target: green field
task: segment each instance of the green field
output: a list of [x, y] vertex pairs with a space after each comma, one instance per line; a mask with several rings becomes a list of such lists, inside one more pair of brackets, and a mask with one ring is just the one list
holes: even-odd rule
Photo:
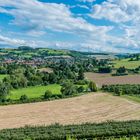
[[8, 75], [5, 74], [0, 74], [0, 81], [1, 81]]
[[132, 69], [136, 68], [140, 66], [140, 61], [128, 61], [131, 59], [124, 59], [120, 60], [117, 60], [113, 61], [114, 67], [117, 68], [124, 66], [125, 67], [128, 69]]
[[53, 94], [61, 94], [60, 90], [61, 88], [61, 86], [57, 84], [51, 84], [53, 85], [43, 86], [38, 86], [25, 88], [13, 90], [11, 91], [9, 96], [7, 97], [13, 100], [17, 100], [20, 99], [21, 95], [25, 95], [24, 94], [28, 96], [28, 98], [38, 98], [42, 96], [42, 94], [43, 96], [46, 90], [50, 90]]

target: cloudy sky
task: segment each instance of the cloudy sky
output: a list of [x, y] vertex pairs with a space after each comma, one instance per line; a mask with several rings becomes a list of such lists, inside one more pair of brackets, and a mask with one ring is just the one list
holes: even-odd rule
[[16, 47], [22, 45], [28, 45], [34, 47], [45, 47], [63, 49], [67, 49], [85, 51], [89, 50], [93, 52], [132, 52], [140, 52], [140, 0], [0, 0], [0, 47]]

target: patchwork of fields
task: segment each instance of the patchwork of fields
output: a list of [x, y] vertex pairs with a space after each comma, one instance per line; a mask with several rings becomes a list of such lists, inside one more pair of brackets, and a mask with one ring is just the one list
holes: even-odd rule
[[101, 86], [105, 84], [105, 85], [118, 84], [140, 84], [140, 75], [134, 75], [118, 76], [112, 76], [109, 74], [101, 74], [89, 72], [88, 72], [86, 73], [85, 74], [86, 78], [95, 82], [95, 84], [96, 82], [98, 86]]
[[98, 93], [94, 94], [93, 93], [89, 94], [77, 97], [59, 100], [53, 101], [36, 103], [26, 104], [14, 105], [4, 106], [0, 106], [0, 129], [7, 128], [12, 128], [19, 127], [27, 125], [47, 125], [56, 123], [65, 124], [76, 124], [88, 122], [100, 122], [110, 120], [136, 120], [140, 119], [140, 104], [129, 101], [120, 97], [116, 97], [109, 94], [102, 93]]

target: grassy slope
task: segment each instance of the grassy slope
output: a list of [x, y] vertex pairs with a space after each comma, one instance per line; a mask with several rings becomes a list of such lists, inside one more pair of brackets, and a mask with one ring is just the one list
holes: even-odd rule
[[138, 67], [139, 65], [140, 67], [140, 61], [128, 61], [131, 59], [124, 59], [120, 60], [117, 60], [113, 61], [115, 68], [118, 68], [124, 66], [129, 69], [133, 69]]
[[53, 94], [61, 94], [60, 90], [61, 88], [61, 86], [56, 84], [51, 84], [53, 85], [43, 86], [38, 86], [25, 88], [14, 90], [13, 89], [8, 97], [9, 98], [15, 100], [20, 98], [22, 94], [23, 95], [25, 94], [30, 98], [37, 98], [43, 95], [44, 95], [45, 91], [48, 90], [52, 91]]

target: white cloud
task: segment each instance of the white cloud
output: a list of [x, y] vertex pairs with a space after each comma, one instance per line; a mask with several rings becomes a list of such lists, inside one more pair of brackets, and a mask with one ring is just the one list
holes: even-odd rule
[[44, 31], [45, 29], [49, 29], [57, 31], [66, 32], [72, 32], [87, 31], [91, 31], [91, 32], [96, 30], [96, 27], [91, 24], [90, 24], [84, 20], [85, 19], [79, 17], [75, 18], [67, 6], [63, 4], [47, 3], [42, 3], [35, 0], [18, 0], [10, 1], [12, 0], [7, 0], [5, 1], [0, 1], [0, 6], [12, 6], [16, 8], [17, 9], [13, 9], [7, 10], [3, 8], [2, 10], [1, 8], [1, 12], [4, 12], [10, 14], [15, 18], [12, 22], [14, 24], [19, 26], [28, 27], [28, 29], [33, 30], [40, 30]]
[[24, 41], [26, 40], [12, 38], [1, 35], [0, 36], [0, 46], [7, 46], [5, 45], [9, 46], [16, 47], [23, 45], [28, 45], [34, 47], [36, 46], [36, 43], [33, 41]]
[[2, 44], [6, 44], [11, 45], [9, 44], [16, 45], [25, 44], [25, 41], [23, 40], [13, 39], [0, 35], [0, 43]]
[[[134, 51], [140, 49], [140, 42], [136, 36], [140, 36], [140, 32], [136, 29], [140, 29], [137, 24], [140, 16], [138, 15], [139, 11], [140, 3], [138, 0], [109, 0], [101, 4], [97, 4], [93, 7], [93, 11], [90, 15], [91, 17], [99, 19], [105, 19], [110, 20], [117, 23], [118, 25], [122, 27], [125, 33], [120, 36], [110, 35], [109, 36], [108, 32], [117, 27], [113, 26], [96, 26], [90, 23], [81, 17], [77, 17], [70, 11], [70, 7], [63, 4], [49, 3], [43, 3], [36, 0], [0, 0], [0, 13], [6, 13], [11, 15], [15, 18], [9, 23], [15, 25], [13, 26], [18, 26], [26, 31], [27, 35], [37, 38], [35, 39], [22, 39], [24, 40], [17, 39], [13, 39], [6, 37], [0, 36], [0, 44], [11, 44], [17, 46], [25, 44], [36, 47], [40, 46], [43, 47], [51, 47], [71, 49], [80, 50], [87, 50], [88, 46], [92, 51], [110, 51], [117, 52], [127, 50], [129, 50], [131, 45]], [[74, 40], [70, 42], [66, 41], [59, 41], [59, 37], [54, 39], [53, 41], [46, 41], [38, 37], [45, 35], [47, 36], [47, 32], [50, 30], [54, 32], [68, 33], [72, 34], [76, 38], [80, 38], [80, 41], [74, 41]], [[132, 21], [134, 25], [133, 29], [123, 25], [122, 23]], [[87, 2], [85, 1], [92, 2], [95, 0], [82, 0], [80, 1]], [[14, 8], [8, 9], [4, 8], [4, 6], [9, 6]]]
[[140, 1], [138, 0], [109, 0], [107, 1], [102, 3], [101, 5], [97, 4], [93, 6], [93, 10], [92, 14], [89, 15], [92, 17], [98, 19], [103, 19], [101, 18], [107, 19], [114, 22], [118, 23], [123, 22], [127, 22], [132, 21], [132, 22], [137, 20], [140, 19]]

